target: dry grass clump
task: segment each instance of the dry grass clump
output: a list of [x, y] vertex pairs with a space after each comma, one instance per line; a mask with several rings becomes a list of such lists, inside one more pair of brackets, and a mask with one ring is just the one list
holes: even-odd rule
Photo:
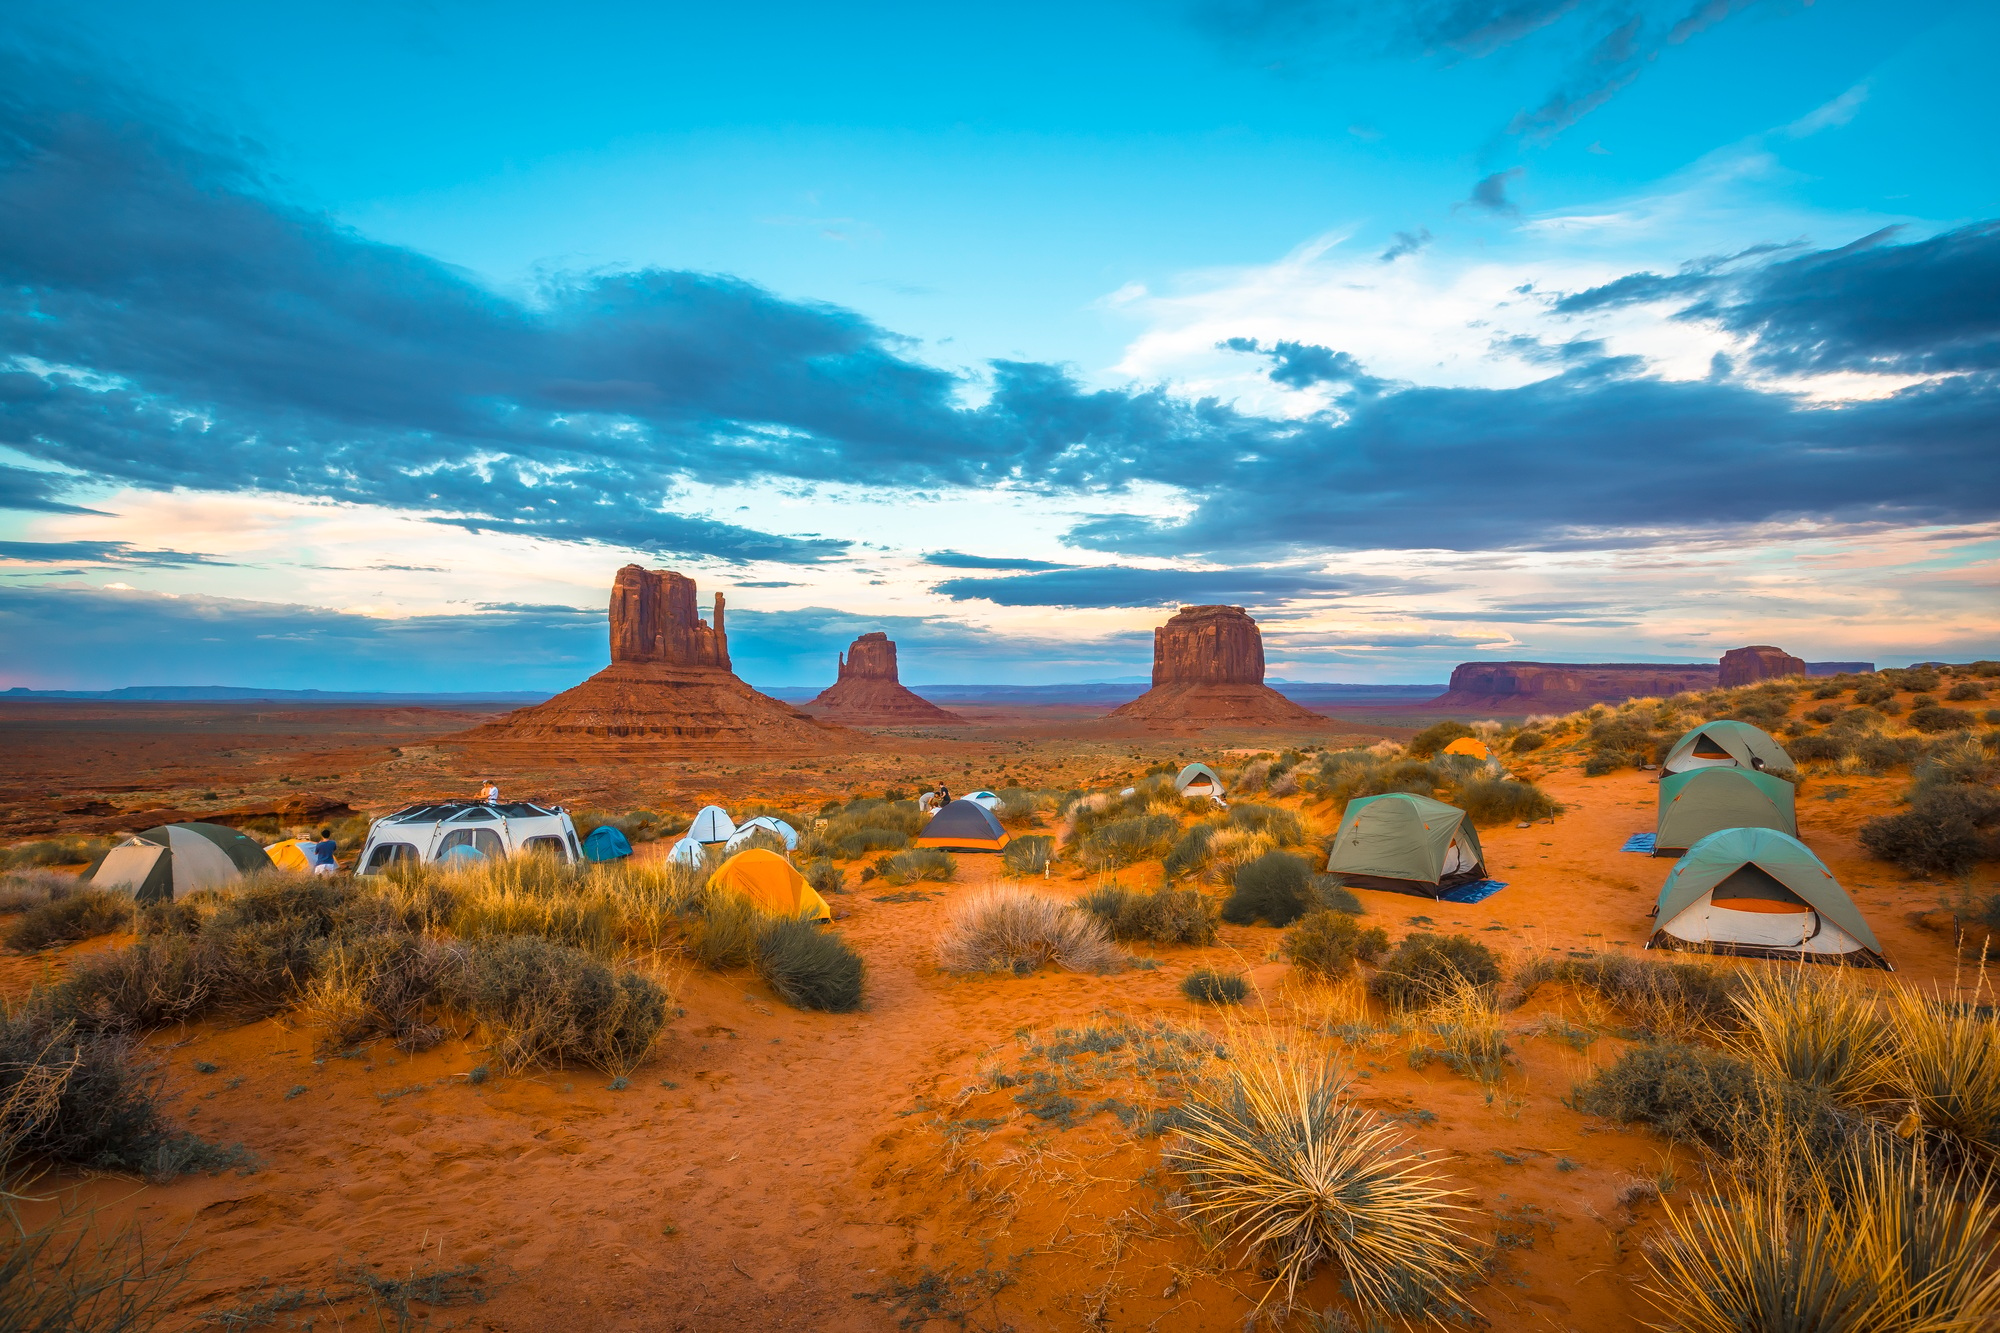
[[88, 865], [102, 859], [114, 845], [110, 840], [98, 837], [71, 836], [37, 840], [8, 848], [0, 848], [0, 870], [12, 870], [36, 867], [79, 864]]
[[986, 891], [956, 906], [934, 950], [939, 967], [951, 972], [1009, 972], [1022, 976], [1048, 963], [1068, 971], [1106, 973], [1120, 970], [1126, 961], [1099, 920], [1052, 897], [1005, 887]]
[[796, 1008], [847, 1013], [861, 1008], [865, 973], [865, 960], [838, 934], [811, 920], [779, 918], [765, 922], [755, 940], [755, 971], [787, 1003]]
[[956, 878], [957, 862], [950, 854], [934, 848], [921, 848], [898, 852], [877, 862], [872, 868], [874, 875], [893, 887], [920, 881], [948, 882]]
[[4, 940], [9, 948], [22, 952], [32, 952], [124, 930], [133, 920], [136, 907], [129, 894], [87, 888], [32, 907], [6, 930]]
[[1206, 895], [1194, 889], [1176, 889], [1164, 886], [1149, 892], [1132, 891], [1115, 884], [1104, 884], [1077, 899], [1074, 907], [1098, 918], [1115, 939], [1127, 941], [1144, 940], [1165, 944], [1212, 945], [1217, 936], [1218, 909]]
[[1182, 980], [1180, 989], [1188, 998], [1197, 1002], [1216, 1006], [1239, 1004], [1250, 994], [1250, 985], [1246, 975], [1203, 966], [1195, 970]]
[[1920, 1127], [1956, 1151], [1969, 1152], [1989, 1163], [2000, 1162], [2000, 1020], [1982, 986], [1973, 1003], [1957, 1003], [1926, 995], [1911, 985], [1894, 987], [1885, 998], [1889, 1029], [1889, 1076], [1894, 1095], [1908, 1105], [1911, 1129]]
[[1383, 1315], [1436, 1305], [1462, 1310], [1454, 1285], [1474, 1268], [1473, 1251], [1460, 1226], [1469, 1211], [1390, 1125], [1345, 1099], [1345, 1083], [1318, 1053], [1268, 1050], [1249, 1052], [1235, 1060], [1226, 1083], [1201, 1086], [1184, 1108], [1180, 1139], [1170, 1148], [1170, 1163], [1189, 1177], [1187, 1216], [1222, 1230], [1225, 1244], [1244, 1246], [1276, 1276], [1266, 1300], [1280, 1294], [1289, 1307], [1301, 1286], [1323, 1264], [1337, 1265], [1360, 1306]]
[[1304, 858], [1288, 852], [1271, 851], [1241, 866], [1236, 872], [1233, 890], [1221, 909], [1222, 919], [1233, 924], [1252, 924], [1260, 920], [1272, 926], [1286, 927], [1317, 906], [1312, 867]]
[[1171, 814], [1147, 814], [1118, 819], [1099, 825], [1075, 842], [1075, 856], [1078, 863], [1091, 870], [1115, 870], [1141, 861], [1163, 856], [1172, 849], [1180, 832], [1179, 820]]
[[1476, 984], [1462, 977], [1447, 978], [1442, 993], [1422, 1013], [1422, 1029], [1437, 1044], [1411, 1050], [1413, 1065], [1434, 1055], [1458, 1073], [1488, 1084], [1499, 1081], [1505, 1072], [1505, 1057], [1509, 1052], [1504, 1027], [1490, 987]]
[[1353, 914], [1343, 911], [1322, 909], [1309, 913], [1297, 921], [1281, 939], [1280, 949], [1297, 970], [1305, 974], [1331, 980], [1341, 979], [1353, 974], [1357, 961], [1372, 962], [1389, 948], [1387, 933], [1381, 927], [1363, 927]]
[[798, 868], [814, 890], [824, 897], [846, 893], [845, 872], [827, 857], [807, 861]]
[[1501, 979], [1500, 959], [1491, 949], [1462, 934], [1441, 936], [1426, 932], [1413, 932], [1401, 941], [1393, 952], [1384, 957], [1369, 984], [1370, 993], [1393, 1008], [1408, 1011], [1424, 1009], [1458, 994], [1460, 986], [1487, 987]]
[[1888, 1029], [1872, 991], [1852, 983], [1838, 971], [1801, 964], [1787, 968], [1747, 971], [1732, 1001], [1742, 1022], [1727, 1044], [1762, 1074], [1818, 1089], [1840, 1104], [1861, 1105], [1875, 1098], [1890, 1076], [1890, 1046]]
[[708, 890], [698, 901], [685, 938], [685, 946], [695, 961], [712, 970], [732, 970], [750, 966], [755, 957], [757, 937], [765, 918], [750, 901], [734, 894]]
[[1002, 874], [1013, 877], [1041, 876], [1046, 873], [1054, 853], [1055, 839], [1045, 835], [1027, 835], [1013, 838], [1001, 854]]
[[463, 974], [452, 988], [452, 998], [488, 1029], [496, 1057], [510, 1071], [545, 1063], [582, 1062], [614, 1075], [624, 1074], [646, 1057], [665, 1025], [671, 1001], [662, 986], [635, 972], [617, 973], [587, 953], [539, 938], [518, 937], [494, 941], [471, 952]]
[[321, 1049], [343, 1049], [377, 1037], [387, 1037], [409, 1052], [428, 1049], [446, 1036], [444, 1029], [425, 1020], [428, 1012], [448, 986], [463, 975], [467, 951], [436, 940], [405, 934], [385, 933], [331, 946], [299, 1001], [299, 1013], [307, 1024], [319, 1029]]
[[28, 868], [0, 874], [0, 914], [25, 911], [72, 894], [82, 887], [80, 879], [66, 873], [37, 868]]
[[1651, 1033], [1684, 1036], [1706, 1034], [1732, 1025], [1739, 1014], [1731, 998], [1740, 990], [1747, 972], [1742, 969], [1725, 969], [1707, 962], [1653, 962], [1622, 954], [1599, 954], [1580, 959], [1543, 956], [1528, 959], [1517, 965], [1506, 1001], [1511, 1005], [1525, 1001], [1543, 981], [1560, 981], [1590, 988], [1619, 1007]]

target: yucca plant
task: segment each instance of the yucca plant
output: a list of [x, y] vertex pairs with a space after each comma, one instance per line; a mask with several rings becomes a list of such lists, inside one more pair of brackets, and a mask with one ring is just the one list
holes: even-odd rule
[[1735, 1051], [1763, 1073], [1816, 1088], [1843, 1105], [1860, 1105], [1874, 1098], [1890, 1080], [1891, 1058], [1887, 1025], [1875, 995], [1840, 972], [1801, 964], [1795, 968], [1748, 972], [1731, 1000], [1740, 1017], [1740, 1027], [1728, 1041]]
[[1889, 993], [1886, 1001], [1891, 1031], [1891, 1076], [1895, 1093], [1909, 1104], [1908, 1130], [1925, 1129], [1955, 1146], [1992, 1161], [2000, 1157], [2000, 1029], [1990, 1004], [1949, 1002], [1909, 986], [1901, 986]]
[[1990, 1237], [2000, 1218], [1990, 1182], [1977, 1178], [1965, 1164], [1950, 1172], [1939, 1171], [1918, 1152], [1890, 1152], [1879, 1139], [1848, 1157], [1841, 1182], [1848, 1212], [1859, 1230], [1861, 1263], [1874, 1293], [1876, 1328], [1902, 1333], [1939, 1333], [2000, 1327], [2000, 1272], [1993, 1269]]
[[1267, 1048], [1238, 1058], [1226, 1084], [1206, 1086], [1190, 1098], [1170, 1162], [1190, 1177], [1188, 1216], [1223, 1229], [1225, 1244], [1245, 1246], [1277, 1271], [1266, 1301], [1281, 1292], [1288, 1307], [1316, 1268], [1337, 1263], [1358, 1303], [1369, 1310], [1406, 1311], [1414, 1295], [1429, 1303], [1463, 1307], [1454, 1281], [1472, 1271], [1473, 1255], [1460, 1223], [1470, 1210], [1455, 1201], [1463, 1195], [1425, 1167], [1395, 1127], [1345, 1099], [1345, 1083], [1324, 1056], [1295, 1049], [1287, 1052]]

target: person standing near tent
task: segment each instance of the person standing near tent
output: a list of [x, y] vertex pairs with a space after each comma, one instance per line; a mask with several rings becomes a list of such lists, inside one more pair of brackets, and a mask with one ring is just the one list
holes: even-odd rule
[[934, 808], [941, 808], [951, 803], [952, 797], [947, 785], [941, 780], [935, 791], [935, 803]]
[[489, 778], [484, 781], [480, 794], [479, 799], [486, 804], [497, 804], [500, 799], [500, 790], [493, 779]]
[[311, 848], [313, 863], [312, 873], [316, 875], [332, 875], [338, 872], [337, 854], [338, 850], [337, 843], [328, 828], [322, 828]]

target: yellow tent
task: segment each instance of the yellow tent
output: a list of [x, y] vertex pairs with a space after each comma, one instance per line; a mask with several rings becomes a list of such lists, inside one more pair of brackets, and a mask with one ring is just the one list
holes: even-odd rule
[[713, 874], [708, 882], [710, 889], [735, 893], [772, 915], [797, 918], [802, 916], [821, 921], [831, 921], [831, 908], [797, 870], [775, 852], [761, 848], [751, 848], [730, 857]]
[[1469, 737], [1460, 737], [1444, 747], [1444, 754], [1466, 756], [1481, 760], [1487, 760], [1490, 756], [1488, 748], [1482, 741]]
[[309, 850], [311, 843], [305, 839], [293, 838], [270, 845], [265, 850], [273, 865], [279, 870], [287, 873], [308, 874], [312, 873], [314, 862]]

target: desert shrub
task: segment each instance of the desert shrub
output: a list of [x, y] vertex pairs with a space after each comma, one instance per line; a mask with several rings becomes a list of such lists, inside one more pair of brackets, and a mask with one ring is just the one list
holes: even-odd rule
[[1972, 713], [1935, 704], [1913, 708], [1907, 719], [1908, 725], [1914, 729], [1927, 734], [1939, 734], [1955, 730], [1970, 730], [1977, 726], [1978, 720]]
[[1457, 786], [1453, 793], [1453, 802], [1466, 812], [1476, 826], [1488, 826], [1503, 823], [1550, 818], [1560, 813], [1563, 807], [1533, 782], [1493, 777], [1473, 779]]
[[1306, 836], [1304, 825], [1296, 814], [1280, 807], [1246, 803], [1237, 805], [1230, 809], [1226, 817], [1227, 826], [1267, 835], [1279, 846], [1290, 846], [1305, 842]]
[[1837, 762], [1853, 752], [1853, 743], [1835, 731], [1824, 731], [1796, 737], [1787, 741], [1786, 748], [1793, 758], [1801, 762]]
[[635, 972], [614, 973], [610, 967], [582, 951], [533, 937], [510, 937], [489, 941], [471, 950], [463, 973], [453, 985], [454, 999], [487, 1028], [496, 1058], [510, 1071], [541, 1064], [579, 1061], [615, 1075], [627, 1072], [648, 1055], [666, 1022], [670, 1000], [660, 985]]
[[1598, 954], [1583, 958], [1540, 957], [1523, 963], [1514, 974], [1511, 988], [1517, 1001], [1526, 999], [1542, 981], [1556, 980], [1587, 987], [1615, 1003], [1650, 1031], [1674, 1033], [1708, 1032], [1732, 1025], [1738, 1013], [1733, 1001], [1742, 984], [1744, 972], [1701, 962], [1654, 962], [1623, 954]]
[[1988, 696], [1986, 688], [1972, 681], [1966, 681], [1954, 685], [1947, 691], [1945, 697], [1948, 702], [1967, 702], [1985, 700]]
[[1996, 854], [1995, 838], [1990, 831], [2000, 822], [2000, 793], [1989, 788], [1967, 785], [1950, 785], [1917, 791], [1905, 812], [1870, 819], [1861, 826], [1860, 841], [1871, 854], [1914, 873], [1957, 875], [1970, 869], [1979, 861]]
[[1867, 736], [1855, 743], [1854, 754], [1862, 769], [1870, 774], [1880, 774], [1898, 766], [1908, 764], [1922, 756], [1924, 742], [1914, 737]]
[[828, 816], [827, 837], [834, 840], [862, 829], [891, 830], [912, 838], [920, 833], [931, 817], [918, 809], [915, 800], [856, 798]]
[[1300, 972], [1337, 980], [1353, 973], [1357, 960], [1371, 962], [1388, 949], [1388, 936], [1381, 927], [1363, 927], [1354, 916], [1339, 911], [1317, 910], [1299, 919], [1281, 938], [1280, 949]]
[[309, 1024], [320, 1029], [322, 1049], [342, 1049], [376, 1037], [388, 1037], [407, 1050], [425, 1050], [445, 1037], [444, 1029], [425, 1021], [426, 1010], [439, 1000], [448, 981], [463, 964], [463, 952], [441, 942], [402, 933], [382, 933], [331, 947], [301, 997], [300, 1012]]
[[1183, 979], [1180, 989], [1189, 998], [1198, 1002], [1213, 1005], [1239, 1004], [1250, 994], [1248, 980], [1243, 974], [1227, 972], [1205, 967], [1196, 969]]
[[1094, 870], [1112, 870], [1166, 854], [1173, 846], [1179, 833], [1179, 821], [1171, 814], [1137, 816], [1115, 820], [1101, 825], [1079, 840], [1077, 860], [1087, 868]]
[[1126, 959], [1115, 947], [1103, 925], [1088, 913], [1072, 910], [1069, 904], [1048, 896], [1015, 889], [991, 889], [956, 906], [934, 950], [939, 967], [952, 972], [1010, 972], [1022, 976], [1048, 963], [1069, 971], [1105, 973], [1120, 970]]
[[1599, 775], [1630, 767], [1657, 762], [1663, 749], [1671, 743], [1673, 738], [1656, 734], [1639, 720], [1628, 715], [1615, 715], [1595, 722], [1585, 738], [1589, 753], [1583, 770], [1588, 775]]
[[123, 930], [132, 922], [135, 904], [129, 895], [92, 889], [86, 889], [30, 909], [4, 933], [7, 947], [23, 952], [31, 952]]
[[1509, 747], [1514, 754], [1526, 754], [1545, 747], [1549, 742], [1549, 737], [1537, 731], [1524, 730], [1513, 737]]
[[1416, 931], [1400, 942], [1394, 952], [1384, 957], [1369, 984], [1370, 994], [1398, 1009], [1418, 1009], [1438, 1001], [1459, 982], [1481, 987], [1500, 980], [1501, 972], [1498, 956], [1489, 948], [1462, 934], [1443, 936]]
[[861, 1007], [865, 966], [864, 960], [840, 935], [809, 919], [774, 919], [766, 922], [756, 937], [755, 970], [785, 1002], [796, 1008], [849, 1013]]
[[836, 851], [837, 855], [845, 859], [855, 859], [875, 851], [899, 849], [908, 846], [909, 836], [899, 830], [870, 827], [861, 827], [849, 831], [827, 834], [827, 841]]
[[1164, 874], [1171, 879], [1198, 872], [1206, 866], [1209, 859], [1210, 843], [1220, 825], [1205, 822], [1193, 825], [1184, 831], [1163, 859]]
[[1348, 1100], [1340, 1073], [1317, 1055], [1268, 1051], [1232, 1062], [1228, 1082], [1200, 1086], [1182, 1112], [1182, 1129], [1167, 1161], [1187, 1177], [1188, 1215], [1272, 1270], [1287, 1306], [1321, 1265], [1335, 1265], [1362, 1308], [1377, 1314], [1404, 1313], [1412, 1307], [1444, 1306], [1447, 1313], [1466, 1309], [1454, 1289], [1474, 1267], [1472, 1248], [1460, 1228], [1468, 1211], [1390, 1124]]
[[820, 858], [805, 862], [799, 869], [813, 889], [823, 896], [836, 895], [846, 892], [844, 871], [830, 859]]
[[706, 891], [699, 900], [685, 937], [687, 950], [697, 962], [713, 970], [728, 970], [750, 966], [754, 958], [755, 940], [765, 918], [749, 901], [734, 894]]
[[60, 837], [32, 841], [9, 848], [0, 848], [0, 870], [8, 870], [59, 865], [90, 864], [101, 861], [113, 845], [110, 840], [91, 837]]
[[1970, 1151], [1990, 1164], [2000, 1160], [2000, 1021], [1991, 1005], [1977, 1007], [1944, 1000], [1906, 985], [1894, 989], [1887, 998], [1890, 1035], [1889, 1079], [1895, 1095], [1908, 1103], [1917, 1125], [1960, 1152]]
[[1076, 900], [1076, 907], [1096, 917], [1116, 940], [1145, 940], [1166, 944], [1208, 945], [1217, 937], [1217, 909], [1207, 896], [1197, 890], [1164, 887], [1148, 892], [1137, 892], [1114, 885], [1104, 885]]
[[1017, 877], [1044, 875], [1053, 857], [1055, 842], [1053, 837], [1044, 835], [1029, 835], [1013, 838], [1000, 855], [1003, 873]]
[[1572, 1099], [1578, 1110], [1627, 1123], [1643, 1122], [1670, 1139], [1698, 1143], [1729, 1156], [1759, 1155], [1803, 1146], [1808, 1159], [1830, 1160], [1842, 1152], [1863, 1128], [1860, 1121], [1842, 1114], [1820, 1091], [1780, 1080], [1760, 1078], [1748, 1061], [1706, 1047], [1664, 1042], [1637, 1045], [1576, 1089]]
[[1864, 1103], [1876, 1095], [1889, 1080], [1890, 1056], [1889, 1033], [1873, 993], [1837, 972], [1793, 968], [1747, 971], [1733, 1001], [1742, 1018], [1730, 1044], [1736, 1053], [1765, 1075], [1818, 1089], [1836, 1102], [1849, 1105]]
[[1878, 676], [1895, 689], [1912, 693], [1920, 693], [1932, 691], [1938, 688], [1941, 679], [1936, 670], [1926, 667], [1888, 668], [1879, 672]]
[[79, 879], [66, 873], [38, 868], [28, 868], [0, 874], [0, 913], [21, 912], [72, 895], [84, 887]]
[[956, 878], [957, 862], [950, 854], [934, 848], [920, 848], [898, 852], [876, 863], [874, 868], [878, 877], [888, 884], [898, 886], [920, 881], [948, 882]]
[[451, 886], [453, 909], [449, 921], [452, 932], [468, 941], [506, 935], [535, 936], [589, 952], [607, 960], [616, 952], [623, 913], [617, 900], [605, 890], [558, 889], [553, 892], [488, 880], [475, 872]]
[[1407, 743], [1406, 752], [1413, 758], [1428, 758], [1440, 752], [1454, 740], [1477, 736], [1473, 728], [1461, 722], [1449, 719], [1435, 723], [1419, 732]]
[[1301, 857], [1284, 851], [1271, 851], [1237, 868], [1233, 890], [1221, 909], [1221, 918], [1233, 924], [1248, 925], [1260, 921], [1276, 927], [1288, 926], [1314, 906], [1310, 865]]
[[1330, 910], [1356, 916], [1365, 914], [1365, 909], [1358, 896], [1335, 876], [1327, 874], [1315, 874], [1312, 881], [1313, 899], [1319, 909]]

